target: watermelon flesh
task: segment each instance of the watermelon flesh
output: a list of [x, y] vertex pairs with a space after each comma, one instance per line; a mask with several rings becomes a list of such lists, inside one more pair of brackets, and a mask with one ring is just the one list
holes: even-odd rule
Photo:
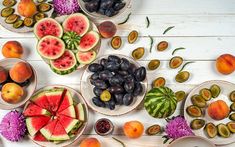
[[33, 136], [43, 127], [48, 123], [51, 118], [48, 116], [39, 116], [37, 117], [30, 117], [26, 118], [26, 124], [28, 131], [31, 136]]
[[94, 48], [99, 43], [100, 39], [100, 35], [95, 31], [90, 31], [81, 38], [80, 43], [78, 47], [78, 50], [82, 52], [85, 52], [90, 50]]
[[41, 129], [40, 130], [41, 134], [43, 134], [44, 138], [45, 136], [48, 141], [52, 135], [52, 131], [53, 132], [55, 128], [57, 123], [58, 123], [58, 121], [56, 118], [55, 120], [51, 120], [48, 124]]
[[45, 141], [49, 141], [39, 132], [37, 132], [33, 138], [33, 140], [38, 141], [43, 141], [44, 142]]
[[64, 115], [72, 118], [76, 118], [76, 115], [75, 110], [73, 105], [70, 106], [66, 109], [60, 112], [58, 112], [57, 116]]
[[49, 115], [50, 115], [50, 112], [45, 109], [44, 109], [40, 107], [35, 104], [31, 103], [30, 102], [27, 106], [27, 107], [23, 113], [25, 117], [26, 116], [27, 117], [34, 116]]
[[58, 112], [60, 112], [64, 110], [70, 106], [73, 105], [73, 99], [71, 94], [67, 89], [66, 92], [61, 103], [59, 107]]
[[77, 119], [81, 121], [85, 121], [85, 115], [84, 108], [83, 104], [80, 103], [75, 106], [73, 107], [75, 107], [76, 117]]
[[76, 57], [79, 63], [84, 64], [89, 64], [95, 60], [96, 56], [97, 55], [95, 51], [89, 51], [87, 52], [78, 52], [76, 53]]
[[57, 141], [66, 140], [70, 139], [68, 135], [60, 122], [58, 120], [58, 123], [57, 123], [55, 128], [53, 132], [51, 138], [50, 136], [50, 140]]
[[76, 119], [74, 119], [70, 117], [62, 115], [59, 116], [59, 121], [62, 125], [68, 134], [71, 130], [72, 130], [79, 121]]
[[42, 108], [45, 109], [49, 110], [49, 103], [45, 94], [46, 92], [47, 91], [43, 91], [33, 96], [31, 99], [32, 102]]
[[61, 101], [61, 97], [62, 99], [64, 89], [55, 89], [51, 91], [49, 91], [46, 93], [45, 93], [49, 102], [50, 108], [51, 111], [56, 112], [58, 109], [59, 105]]

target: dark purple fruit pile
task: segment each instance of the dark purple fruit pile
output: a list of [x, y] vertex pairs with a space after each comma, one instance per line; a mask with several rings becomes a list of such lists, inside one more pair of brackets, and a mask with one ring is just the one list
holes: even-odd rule
[[121, 0], [83, 0], [85, 3], [85, 7], [87, 11], [92, 12], [96, 12], [100, 14], [105, 15], [109, 17], [111, 17], [117, 14], [118, 14], [118, 13], [121, 9], [125, 7], [126, 3]]

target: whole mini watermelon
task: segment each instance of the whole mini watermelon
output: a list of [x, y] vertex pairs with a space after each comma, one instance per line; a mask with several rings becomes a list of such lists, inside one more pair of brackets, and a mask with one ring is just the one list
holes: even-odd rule
[[176, 108], [177, 104], [177, 100], [174, 93], [170, 88], [166, 87], [160, 87], [158, 88], [154, 88], [149, 91], [146, 96], [144, 100], [144, 105], [146, 110], [152, 117], [159, 118], [166, 118], [173, 114]]

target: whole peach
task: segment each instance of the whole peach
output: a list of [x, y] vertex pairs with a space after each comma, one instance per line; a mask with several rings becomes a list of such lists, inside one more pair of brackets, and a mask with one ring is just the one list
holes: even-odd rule
[[4, 57], [9, 58], [21, 58], [23, 54], [23, 48], [21, 44], [19, 42], [15, 41], [9, 41], [5, 43], [2, 49], [2, 53]]
[[142, 123], [138, 121], [128, 121], [130, 122], [126, 122], [123, 127], [124, 133], [127, 137], [132, 138], [137, 138], [141, 137], [144, 131], [144, 127]]
[[234, 73], [235, 67], [235, 57], [233, 55], [229, 54], [225, 54], [221, 55], [221, 56], [217, 58], [216, 63], [216, 67], [219, 72], [226, 75], [231, 74], [233, 71]]
[[101, 145], [99, 141], [95, 138], [87, 138], [85, 139], [81, 142], [80, 147], [101, 147]]
[[3, 100], [9, 103], [16, 103], [20, 101], [24, 93], [23, 88], [18, 85], [14, 83], [9, 83], [5, 84], [2, 88], [1, 95]]
[[8, 76], [7, 72], [6, 71], [3, 67], [0, 67], [0, 83], [2, 83], [6, 81]]
[[221, 120], [225, 118], [229, 115], [230, 111], [230, 109], [226, 103], [222, 100], [218, 100], [214, 102], [213, 102], [209, 105], [207, 110], [208, 114], [212, 119], [217, 120]]
[[24, 62], [19, 62], [17, 63], [10, 69], [9, 73], [12, 80], [18, 83], [21, 83], [25, 81], [31, 77], [32, 75], [32, 70], [29, 64], [28, 64]]
[[37, 12], [37, 8], [36, 5], [33, 0], [20, 0], [20, 1], [17, 8], [18, 8], [18, 13], [23, 16], [26, 17], [31, 17]]
[[103, 38], [110, 38], [112, 37], [116, 34], [117, 30], [116, 26], [113, 22], [109, 21], [105, 21], [101, 23], [98, 27], [98, 29], [100, 33]]

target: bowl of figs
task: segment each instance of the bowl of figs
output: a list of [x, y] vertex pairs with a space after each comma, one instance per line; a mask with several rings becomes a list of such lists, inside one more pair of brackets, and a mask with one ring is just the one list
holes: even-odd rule
[[81, 81], [81, 92], [84, 97], [86, 102], [91, 109], [102, 114], [112, 116], [117, 116], [125, 114], [135, 109], [141, 102], [144, 98], [147, 88], [147, 80], [146, 69], [131, 58], [123, 55], [106, 55], [96, 59], [95, 61], [86, 68], [82, 76]]

